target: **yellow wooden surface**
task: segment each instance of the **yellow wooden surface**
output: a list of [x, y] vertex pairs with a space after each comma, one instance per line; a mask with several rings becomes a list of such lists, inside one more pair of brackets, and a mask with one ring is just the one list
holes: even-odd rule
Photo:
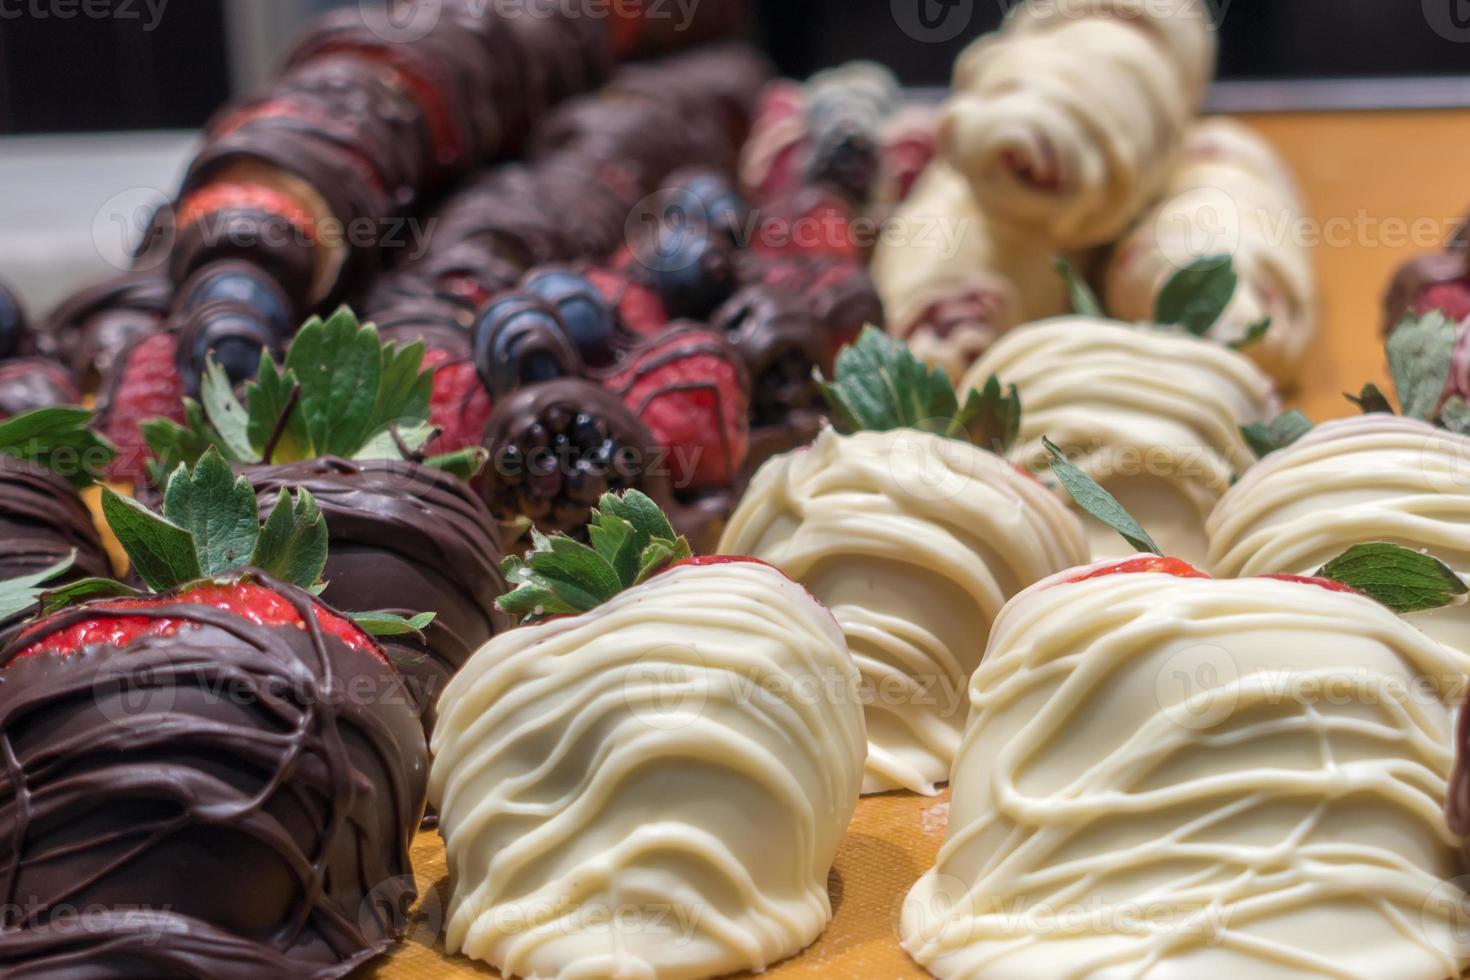
[[[1470, 179], [1456, 150], [1470, 133], [1470, 111], [1380, 114], [1362, 113], [1251, 116], [1245, 119], [1275, 143], [1297, 173], [1308, 203], [1309, 223], [1298, 232], [1317, 236], [1316, 258], [1323, 309], [1322, 333], [1292, 402], [1318, 421], [1354, 412], [1340, 394], [1371, 380], [1389, 391], [1379, 335], [1382, 294], [1396, 266], [1407, 257], [1437, 248], [1470, 206]], [[915, 879], [932, 864], [944, 832], [948, 804], [904, 793], [864, 800], [842, 845], [831, 881], [836, 915], [826, 933], [807, 951], [764, 974], [782, 980], [883, 980], [926, 977], [897, 946], [897, 922], [904, 896]], [[359, 976], [397, 980], [499, 976], [496, 972], [462, 958], [446, 959], [434, 946], [447, 897], [448, 880], [437, 834], [420, 834], [414, 856], [424, 901], [406, 943], [398, 951], [361, 971]]]

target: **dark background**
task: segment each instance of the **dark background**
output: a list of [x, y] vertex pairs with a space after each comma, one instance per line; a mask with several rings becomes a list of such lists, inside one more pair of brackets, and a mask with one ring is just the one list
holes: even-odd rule
[[[221, 0], [172, 0], [156, 30], [144, 32], [141, 20], [36, 19], [23, 13], [29, 0], [0, 0], [0, 99], [0, 133], [197, 127], [231, 94]], [[1226, 79], [1462, 75], [1470, 65], [1470, 0], [1208, 0], [1223, 12], [1221, 71]], [[872, 58], [890, 65], [911, 85], [945, 85], [953, 58], [969, 40], [993, 27], [1014, 0], [751, 0], [757, 11], [756, 36], [786, 74], [803, 77], [822, 67], [855, 58]], [[949, 13], [963, 29], [948, 43], [924, 43], [898, 29], [898, 16], [912, 16], [903, 5], [958, 3]]]

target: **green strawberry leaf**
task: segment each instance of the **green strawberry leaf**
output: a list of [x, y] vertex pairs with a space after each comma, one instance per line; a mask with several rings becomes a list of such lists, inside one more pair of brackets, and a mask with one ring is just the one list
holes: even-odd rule
[[1358, 407], [1365, 414], [1395, 414], [1392, 404], [1376, 385], [1369, 383], [1364, 385], [1359, 395], [1355, 396], [1345, 392], [1344, 397]]
[[1388, 543], [1379, 542], [1357, 545], [1322, 567], [1317, 576], [1347, 585], [1401, 614], [1432, 609], [1463, 602], [1470, 591], [1461, 577], [1447, 565], [1430, 555]]
[[252, 564], [277, 579], [308, 589], [320, 580], [327, 560], [329, 538], [326, 523], [312, 494], [304, 488], [298, 488], [294, 500], [286, 490], [280, 494], [275, 506], [260, 532], [252, 558]]
[[905, 345], [869, 325], [855, 343], [844, 348], [837, 357], [835, 383], [827, 383], [818, 377], [835, 425], [843, 431], [889, 431], [901, 428], [911, 428], [961, 440], [968, 438], [966, 424], [973, 418], [969, 413], [981, 411], [978, 401], [972, 399], [962, 415], [952, 382], [942, 369], [930, 368], [913, 355]]
[[1062, 485], [1082, 509], [1120, 534], [1136, 551], [1157, 554], [1163, 554], [1146, 531], [1113, 496], [1067, 459], [1060, 449], [1048, 439], [1043, 438], [1043, 444], [1050, 456], [1052, 471]]
[[76, 554], [74, 550], [71, 555], [56, 564], [37, 572], [0, 582], [0, 623], [7, 623], [37, 609], [46, 591], [44, 585], [67, 573], [74, 565]]
[[1089, 285], [1079, 276], [1069, 260], [1059, 256], [1054, 261], [1053, 268], [1065, 283], [1073, 313], [1077, 315], [1096, 318], [1105, 318], [1105, 314], [1101, 303]]
[[181, 426], [169, 419], [155, 419], [144, 422], [140, 427], [145, 440], [156, 458], [150, 465], [154, 483], [160, 486], [166, 483], [168, 476], [180, 465], [193, 466], [210, 447], [219, 445], [222, 441], [206, 420], [202, 406], [191, 398], [184, 401], [185, 424]]
[[624, 587], [635, 582], [640, 571], [640, 549], [637, 542], [638, 534], [633, 525], [619, 516], [594, 512], [593, 521], [588, 526], [589, 539], [595, 551], [604, 558], [617, 574]]
[[93, 412], [86, 408], [57, 406], [33, 410], [0, 422], [0, 454], [24, 460], [52, 471], [81, 490], [101, 480], [106, 469], [116, 456], [116, 450], [108, 441], [87, 427], [93, 419]]
[[1272, 325], [1271, 317], [1266, 317], [1249, 325], [1242, 336], [1227, 345], [1237, 351], [1244, 351], [1265, 339]]
[[1177, 325], [1196, 336], [1204, 336], [1221, 317], [1234, 294], [1238, 284], [1238, 279], [1229, 255], [1204, 256], [1176, 272], [1165, 284], [1157, 297], [1154, 320], [1161, 325]]
[[1450, 432], [1463, 435], [1470, 435], [1470, 404], [1460, 396], [1452, 396], [1441, 409], [1438, 424]]
[[1387, 343], [1388, 359], [1402, 412], [1405, 416], [1426, 421], [1432, 420], [1443, 399], [1450, 380], [1458, 326], [1439, 311], [1435, 311], [1420, 317], [1408, 316], [1391, 334]]
[[484, 468], [488, 462], [489, 452], [481, 447], [470, 447], [453, 453], [443, 454], [431, 457], [424, 461], [425, 466], [443, 471], [466, 482], [473, 480]]
[[1279, 416], [1270, 423], [1253, 423], [1241, 428], [1242, 435], [1258, 459], [1263, 458], [1273, 452], [1291, 445], [1312, 430], [1313, 423], [1300, 411], [1293, 410]]
[[998, 378], [992, 374], [980, 389], [971, 390], [960, 416], [967, 436], [974, 445], [1003, 456], [1014, 444], [1020, 433], [1022, 410], [1020, 396], [1015, 385], [1008, 386], [1004, 391]]
[[509, 557], [501, 567], [513, 590], [498, 600], [499, 607], [508, 612], [530, 618], [588, 611], [675, 562], [691, 556], [689, 543], [677, 534], [665, 515], [651, 499], [636, 490], [620, 495], [604, 494], [587, 529], [591, 547], [560, 534], [550, 538], [532, 529], [533, 548], [524, 558]]
[[352, 457], [357, 460], [412, 459], [417, 457], [425, 444], [435, 437], [438, 430], [431, 423], [421, 423], [401, 428], [392, 424], [385, 430], [371, 437]]
[[89, 578], [45, 591], [40, 598], [42, 616], [48, 616], [75, 605], [99, 599], [140, 596], [144, 594], [134, 588], [116, 580], [103, 578]]
[[153, 591], [163, 592], [203, 577], [193, 538], [189, 531], [152, 512], [134, 500], [120, 496], [109, 488], [103, 487], [102, 510], [109, 527], [122, 545], [138, 574]]
[[233, 383], [211, 353], [207, 358], [206, 371], [201, 383], [201, 397], [203, 410], [210, 423], [217, 438], [216, 445], [221, 453], [231, 461], [247, 463], [259, 462], [260, 458], [251, 445], [248, 433], [249, 416], [245, 407], [235, 395]]
[[293, 373], [281, 370], [268, 354], [263, 354], [257, 377], [246, 385], [246, 397], [249, 414], [247, 433], [253, 452], [261, 461], [269, 463], [298, 461], [312, 458], [317, 455], [302, 414], [298, 409], [303, 392]]
[[163, 517], [171, 524], [186, 531], [192, 537], [200, 571], [207, 577], [213, 577], [248, 564], [254, 555], [260, 532], [260, 522], [256, 496], [250, 482], [243, 477], [236, 477], [230, 465], [216, 448], [210, 447], [191, 472], [181, 464], [168, 481], [164, 494]]
[[415, 635], [421, 642], [428, 643], [423, 631], [436, 619], [433, 612], [421, 613], [408, 618], [389, 612], [375, 611], [345, 614], [360, 628], [375, 638], [409, 635]]

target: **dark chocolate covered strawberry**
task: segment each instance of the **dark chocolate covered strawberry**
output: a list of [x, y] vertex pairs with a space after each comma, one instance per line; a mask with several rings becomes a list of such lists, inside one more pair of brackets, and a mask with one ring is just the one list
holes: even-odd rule
[[148, 479], [151, 456], [145, 428], [160, 419], [178, 423], [185, 421], [185, 385], [178, 367], [179, 337], [176, 331], [161, 331], [141, 336], [120, 353], [102, 384], [98, 398], [98, 428], [120, 451], [109, 474], [115, 480], [138, 483]]
[[646, 426], [665, 451], [674, 489], [681, 492], [728, 487], [739, 477], [749, 450], [749, 379], [738, 353], [721, 335], [695, 324], [674, 324], [662, 335], [633, 350], [604, 381]]
[[118, 359], [141, 338], [162, 330], [169, 315], [174, 297], [173, 284], [165, 275], [128, 273], [77, 291], [51, 311], [44, 328], [44, 345], [72, 370], [84, 391], [96, 392], [104, 379], [112, 377]]
[[113, 448], [88, 428], [92, 413], [82, 408], [49, 408], [32, 412], [0, 422], [0, 541], [0, 579], [9, 579], [64, 565], [58, 576], [84, 577], [109, 575], [111, 568], [89, 509], [77, 492], [90, 485], [106, 470], [113, 457]]
[[430, 421], [435, 375], [424, 369], [424, 345], [418, 341], [403, 348], [382, 341], [373, 325], [362, 326], [345, 307], [327, 320], [312, 319], [297, 333], [280, 364], [268, 355], [261, 358], [257, 376], [245, 384], [242, 403], [218, 363], [212, 361], [204, 377], [202, 405], [189, 402], [187, 426], [163, 422], [148, 427], [151, 444], [166, 465], [192, 461], [213, 446], [247, 475], [265, 512], [275, 511], [283, 486], [309, 487], [327, 514], [335, 554], [324, 597], [345, 608], [413, 608], [442, 617], [421, 636], [407, 633], [391, 640], [431, 723], [432, 702], [447, 676], [498, 628], [492, 602], [503, 587], [494, 567], [503, 551], [499, 532], [484, 504], [466, 483], [481, 468], [485, 453], [478, 443], [431, 457], [426, 453], [439, 434]]
[[[312, 595], [326, 556], [327, 532], [308, 493], [300, 493], [261, 527], [252, 489], [215, 453], [169, 480], [161, 517], [108, 492], [103, 509], [150, 594], [96, 578], [44, 593], [40, 584], [0, 587], [4, 613], [37, 602], [45, 618], [20, 628], [0, 654], [0, 727], [12, 777], [0, 784], [0, 863], [9, 868], [12, 894], [0, 933], [0, 971], [9, 976], [67, 976], [84, 963], [86, 976], [340, 977], [393, 944], [415, 889], [407, 850], [425, 805], [427, 757], [424, 737], [401, 677], [365, 627], [411, 630], [420, 624], [374, 614], [353, 620]], [[76, 908], [88, 909], [87, 928], [77, 928]]]

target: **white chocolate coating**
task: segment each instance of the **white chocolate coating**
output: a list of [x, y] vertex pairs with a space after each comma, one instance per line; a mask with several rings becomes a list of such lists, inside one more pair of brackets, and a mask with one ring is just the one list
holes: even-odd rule
[[1020, 323], [1065, 313], [1069, 307], [1065, 285], [1053, 268], [1056, 246], [1031, 231], [991, 222], [979, 208], [966, 181], [940, 160], [930, 164], [908, 199], [896, 209], [874, 253], [871, 272], [883, 300], [890, 333], [906, 341], [917, 356], [958, 378], [1002, 334]]
[[864, 793], [904, 788], [929, 795], [948, 776], [967, 713], [964, 689], [984, 650], [990, 624], [1008, 598], [1042, 578], [1085, 560], [1086, 540], [1080, 523], [1046, 488], [999, 457], [962, 442], [912, 430], [842, 436], [828, 428], [810, 449], [779, 457], [762, 466], [730, 522], [718, 550], [731, 554], [750, 554], [773, 563], [803, 583], [833, 611], [863, 676], [869, 746]]
[[1076, 571], [1035, 587], [1009, 604], [992, 630], [990, 649], [971, 683], [972, 716], [954, 771], [948, 840], [903, 907], [901, 931], [904, 947], [940, 980], [1237, 980], [1298, 980], [1305, 977], [1424, 980], [1458, 977], [1470, 954], [1463, 928], [1462, 843], [1449, 832], [1442, 812], [1454, 749], [1451, 716], [1464, 683], [1457, 662], [1441, 647], [1371, 600], [1310, 585], [1271, 581], [1183, 579], [1157, 573], [1114, 575], [1068, 585]]
[[979, 39], [961, 56], [940, 137], [943, 155], [969, 180], [981, 208], [998, 221], [1028, 226], [1064, 249], [1081, 249], [1113, 242], [1163, 190], [1174, 166], [1186, 126], [1197, 111], [1214, 66], [1215, 38], [1203, 0], [1032, 0], [1018, 8], [998, 32]]
[[1318, 298], [1311, 255], [1296, 234], [1303, 208], [1292, 174], [1266, 140], [1238, 122], [1217, 118], [1195, 124], [1186, 138], [1183, 161], [1171, 179], [1163, 201], [1145, 215], [1115, 251], [1105, 282], [1108, 311], [1124, 320], [1152, 320], [1157, 294], [1176, 271], [1204, 255], [1229, 252], [1240, 281], [1236, 294], [1209, 336], [1224, 343], [1240, 339], [1250, 325], [1270, 316], [1272, 329], [1246, 352], [1283, 385], [1294, 382], [1318, 328]]
[[452, 880], [445, 948], [487, 962], [509, 975], [545, 978], [625, 977], [688, 980], [765, 967], [811, 944], [831, 918], [827, 876], [859, 795], [866, 739], [855, 671], [833, 617], [798, 585], [766, 565], [740, 562], [681, 566], [620, 594], [591, 613], [504, 632], [475, 654], [445, 690], [434, 735], [430, 796], [439, 813]]
[[[1228, 348], [1183, 334], [1080, 317], [1065, 317], [1021, 327], [1002, 338], [968, 374], [961, 388], [980, 386], [992, 374], [1019, 389], [1023, 409], [1021, 433], [1010, 457], [1038, 474], [1047, 475], [1050, 463], [1041, 442], [1045, 436], [1069, 454], [1081, 469], [1109, 490], [1139, 520], [1165, 552], [1196, 563], [1206, 554], [1205, 522], [1232, 480], [1255, 461], [1239, 430], [1242, 425], [1274, 418], [1278, 406], [1271, 381], [1246, 357]], [[1094, 557], [1126, 555], [1129, 547], [1114, 531], [1086, 517]]]
[[[1311, 574], [1355, 544], [1385, 541], [1432, 553], [1463, 575], [1470, 575], [1470, 439], [1409, 418], [1371, 414], [1322, 424], [1291, 446], [1267, 455], [1224, 496], [1208, 523], [1210, 567], [1218, 574], [1235, 577], [1272, 573]], [[1470, 606], [1460, 605], [1410, 615], [1411, 622], [1470, 659]]]

